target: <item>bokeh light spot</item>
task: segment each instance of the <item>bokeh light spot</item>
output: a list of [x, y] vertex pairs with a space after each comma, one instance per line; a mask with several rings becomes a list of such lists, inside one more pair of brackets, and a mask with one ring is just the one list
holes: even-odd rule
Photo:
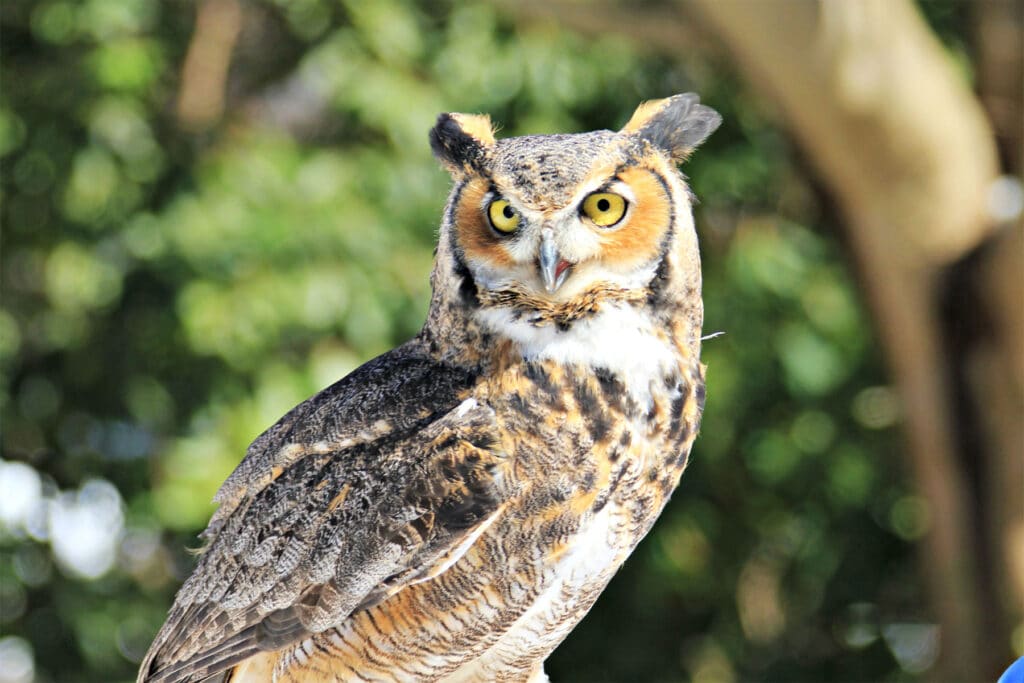
[[890, 523], [893, 530], [904, 539], [911, 541], [921, 538], [930, 529], [931, 519], [931, 511], [927, 500], [919, 496], [909, 495], [899, 498], [892, 506], [890, 512]]
[[73, 242], [64, 242], [53, 249], [46, 263], [46, 288], [49, 299], [57, 310], [74, 312], [83, 309], [89, 310], [101, 307], [111, 303], [121, 295], [121, 274], [117, 268], [99, 257], [92, 250]]
[[35, 669], [33, 652], [29, 643], [20, 637], [14, 636], [8, 636], [0, 639], [0, 683], [32, 683], [35, 678]]
[[933, 665], [939, 654], [939, 627], [933, 624], [919, 623], [894, 623], [883, 626], [882, 633], [886, 644], [902, 669], [910, 673], [918, 674], [928, 670]]
[[855, 396], [852, 406], [853, 417], [861, 424], [872, 429], [882, 429], [893, 425], [898, 422], [901, 417], [901, 411], [899, 397], [891, 388], [883, 386], [864, 388]]
[[59, 565], [70, 575], [87, 579], [96, 579], [113, 567], [124, 523], [121, 498], [116, 488], [108, 482], [98, 479], [91, 479], [84, 484], [78, 492], [64, 492], [51, 503], [50, 518], [51, 543]]
[[31, 466], [21, 463], [0, 460], [0, 517], [5, 533], [19, 533], [30, 517], [42, 502], [42, 484], [38, 473]]

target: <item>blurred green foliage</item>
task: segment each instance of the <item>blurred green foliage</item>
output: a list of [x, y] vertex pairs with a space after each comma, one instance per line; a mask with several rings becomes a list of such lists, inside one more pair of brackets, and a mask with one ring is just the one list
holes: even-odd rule
[[722, 63], [677, 64], [614, 37], [584, 37], [546, 23], [517, 28], [488, 5], [472, 2], [282, 0], [244, 5], [243, 31], [228, 77], [227, 116], [212, 130], [190, 133], [177, 124], [174, 108], [196, 6], [147, 0], [13, 1], [1, 4], [3, 89], [0, 110], [3, 299], [0, 308], [0, 398], [3, 414], [0, 525], [0, 681], [128, 681], [193, 560], [186, 552], [212, 512], [211, 496], [255, 436], [296, 403], [416, 332], [425, 314], [434, 234], [449, 182], [429, 153], [425, 135], [439, 111], [488, 111], [508, 135], [618, 127], [641, 100], [693, 89], [724, 115], [725, 123], [685, 169], [702, 203], [696, 211], [705, 257], [706, 332], [726, 333], [705, 343], [709, 389], [704, 427], [681, 487], [658, 526], [547, 667], [555, 681], [909, 680], [930, 663], [936, 639], [924, 613], [911, 545], [927, 527], [927, 508], [900, 481], [894, 430], [900, 407], [883, 381], [868, 321], [834, 239], [832, 218], [785, 139]]

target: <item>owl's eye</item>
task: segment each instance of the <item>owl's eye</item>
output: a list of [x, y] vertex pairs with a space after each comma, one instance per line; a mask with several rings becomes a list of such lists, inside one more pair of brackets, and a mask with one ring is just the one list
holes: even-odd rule
[[618, 223], [625, 214], [627, 206], [627, 200], [620, 195], [606, 192], [595, 192], [584, 199], [581, 208], [582, 213], [596, 225], [602, 227], [610, 227]]
[[505, 234], [511, 234], [516, 230], [519, 224], [519, 215], [512, 207], [508, 201], [504, 199], [495, 199], [488, 207], [488, 217], [493, 228], [499, 232]]

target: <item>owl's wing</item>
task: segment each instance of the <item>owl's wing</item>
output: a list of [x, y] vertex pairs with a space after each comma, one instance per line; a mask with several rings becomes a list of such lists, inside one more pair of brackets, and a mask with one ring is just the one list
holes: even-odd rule
[[492, 410], [471, 400], [460, 400], [475, 380], [470, 373], [403, 352], [402, 348], [371, 362], [291, 412], [253, 444], [246, 457], [218, 495], [221, 506], [204, 535], [209, 543], [195, 572], [183, 586], [140, 671], [139, 682], [199, 681], [262, 651], [274, 650], [338, 624], [355, 611], [367, 608], [412, 583], [430, 578], [454, 563], [502, 509], [498, 468], [502, 459]]

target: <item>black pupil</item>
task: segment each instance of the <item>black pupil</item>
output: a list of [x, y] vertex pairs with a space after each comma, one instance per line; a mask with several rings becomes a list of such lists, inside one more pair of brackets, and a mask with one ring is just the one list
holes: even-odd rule
[[505, 205], [502, 210], [502, 214], [506, 219], [510, 219], [514, 217], [514, 211], [512, 210], [510, 205]]
[[610, 203], [608, 199], [602, 198], [597, 201], [597, 207], [600, 212], [607, 212], [610, 208]]

